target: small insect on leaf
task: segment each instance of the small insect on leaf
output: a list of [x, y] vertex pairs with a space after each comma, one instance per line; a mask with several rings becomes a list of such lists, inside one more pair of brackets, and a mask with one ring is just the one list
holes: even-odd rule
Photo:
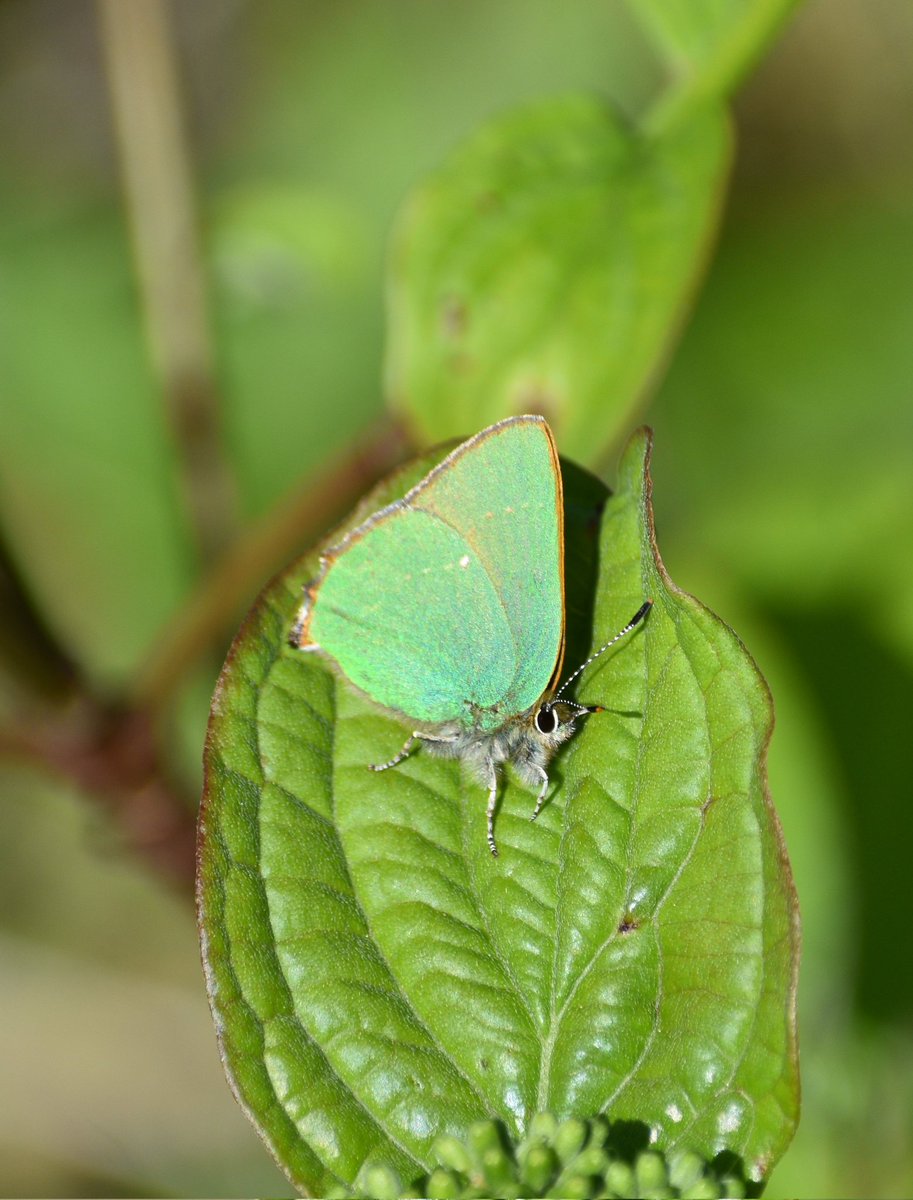
[[547, 422], [539, 416], [519, 416], [500, 421], [459, 446], [403, 497], [370, 516], [322, 555], [319, 577], [309, 582], [290, 638], [294, 647], [324, 652], [348, 681], [372, 700], [398, 715], [412, 729], [401, 749], [388, 760], [368, 765], [377, 772], [398, 766], [418, 742], [431, 754], [459, 759], [487, 793], [487, 842], [493, 856], [498, 856], [494, 828], [499, 766], [509, 762], [522, 782], [538, 792], [531, 819], [538, 817], [549, 791], [548, 763], [582, 717], [603, 709], [560, 697], [581, 672], [645, 617], [653, 601], [644, 602], [632, 619], [558, 686], [565, 642], [563, 487], [556, 446]]

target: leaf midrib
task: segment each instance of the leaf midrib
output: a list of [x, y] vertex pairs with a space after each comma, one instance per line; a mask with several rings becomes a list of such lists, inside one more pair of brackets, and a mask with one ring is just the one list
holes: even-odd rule
[[[537, 1109], [544, 1112], [549, 1106], [550, 1075], [552, 1057], [563, 1020], [580, 986], [610, 945], [620, 936], [616, 925], [590, 957], [585, 967], [578, 973], [570, 990], [557, 1014], [555, 1010], [559, 941], [556, 918], [553, 959], [550, 980], [550, 1018], [548, 1035], [544, 1041], [540, 1065], [540, 1076], [537, 1097]], [[641, 790], [640, 784], [643, 753], [643, 739], [641, 735], [637, 742], [631, 814], [631, 825], [626, 846], [625, 897], [629, 894], [633, 871], [631, 860], [631, 847], [635, 835]], [[565, 847], [569, 824], [564, 821], [559, 849], [559, 887], [566, 860]], [[655, 686], [645, 688], [641, 729], [646, 725], [651, 694], [663, 679], [661, 673]], [[650, 1037], [655, 1031], [655, 1022]]]

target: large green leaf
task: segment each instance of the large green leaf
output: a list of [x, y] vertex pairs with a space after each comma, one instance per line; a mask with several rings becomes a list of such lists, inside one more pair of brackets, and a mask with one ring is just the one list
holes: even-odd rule
[[428, 441], [462, 434], [511, 413], [538, 411], [547, 416], [568, 456], [593, 464], [626, 426], [677, 330], [716, 223], [729, 154], [729, 129], [722, 109], [710, 106], [656, 137], [642, 136], [596, 97], [572, 96], [528, 106], [488, 124], [415, 190], [405, 209], [393, 243], [388, 286], [387, 394]]
[[[594, 479], [566, 465], [570, 657], [620, 626], [648, 594], [656, 603], [645, 624], [589, 670], [578, 694], [610, 710], [590, 719], [552, 769], [556, 792], [534, 825], [531, 794], [509, 781], [497, 819], [500, 859], [485, 847], [484, 790], [462, 780], [458, 764], [417, 752], [399, 767], [378, 777], [366, 765], [389, 758], [404, 740], [404, 727], [357, 696], [316, 657], [289, 650], [286, 643], [303, 584], [317, 566], [312, 553], [270, 584], [246, 621], [229, 655], [213, 705], [200, 829], [199, 896], [203, 951], [223, 1058], [238, 1098], [298, 1187], [321, 1195], [337, 1181], [352, 1182], [365, 1161], [386, 1161], [407, 1180], [428, 1169], [432, 1139], [494, 1114], [520, 1135], [536, 1111], [643, 1121], [663, 1148], [688, 1146], [709, 1157], [725, 1147], [742, 1156], [751, 1177], [764, 1178], [792, 1135], [798, 1107], [794, 1009], [798, 922], [787, 860], [766, 788], [764, 759], [771, 726], [770, 696], [751, 659], [729, 628], [669, 582], [655, 551], [649, 497], [648, 434], [639, 433], [621, 463], [618, 492], [607, 501]], [[373, 493], [352, 520], [402, 492], [429, 467], [430, 455]]]

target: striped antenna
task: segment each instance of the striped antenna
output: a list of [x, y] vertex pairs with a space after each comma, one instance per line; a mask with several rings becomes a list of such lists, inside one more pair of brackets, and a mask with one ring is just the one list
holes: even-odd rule
[[649, 611], [653, 603], [653, 599], [648, 599], [638, 610], [627, 624], [595, 652], [567, 678], [549, 703], [549, 706], [555, 703], [563, 692], [573, 680], [577, 678], [590, 664], [624, 636], [632, 630], [642, 621]]

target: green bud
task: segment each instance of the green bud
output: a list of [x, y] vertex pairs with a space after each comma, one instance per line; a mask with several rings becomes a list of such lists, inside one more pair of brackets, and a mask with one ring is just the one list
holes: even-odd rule
[[610, 1163], [604, 1175], [606, 1191], [616, 1196], [622, 1200], [629, 1200], [637, 1195], [637, 1186], [634, 1171], [627, 1163], [620, 1161], [615, 1161]]
[[590, 1129], [588, 1141], [586, 1142], [587, 1148], [604, 1146], [608, 1138], [610, 1130], [610, 1124], [607, 1118], [601, 1115], [594, 1118], [589, 1122]]
[[593, 1195], [595, 1190], [593, 1177], [580, 1174], [573, 1173], [568, 1175], [563, 1175], [546, 1195], [550, 1197], [559, 1197], [563, 1200], [589, 1200]]
[[606, 1170], [610, 1161], [608, 1153], [599, 1146], [588, 1146], [575, 1157], [570, 1166], [574, 1173], [590, 1176], [602, 1176]]
[[441, 1135], [433, 1142], [432, 1151], [441, 1166], [467, 1175], [471, 1172], [473, 1164], [472, 1158], [466, 1147], [459, 1139], [452, 1135]]
[[703, 1177], [705, 1164], [700, 1155], [689, 1151], [683, 1151], [670, 1156], [668, 1163], [669, 1169], [668, 1178], [673, 1187], [685, 1191]]
[[500, 1197], [506, 1196], [505, 1187], [516, 1180], [515, 1164], [500, 1144], [486, 1149], [480, 1157], [479, 1165], [484, 1181], [492, 1190], [492, 1195]]
[[718, 1182], [711, 1176], [704, 1176], [696, 1181], [691, 1185], [681, 1191], [681, 1196], [686, 1200], [718, 1200], [723, 1195], [729, 1196], [729, 1193], [721, 1192]]
[[586, 1122], [576, 1118], [570, 1118], [561, 1122], [556, 1131], [553, 1140], [553, 1146], [562, 1163], [567, 1164], [580, 1152], [586, 1140], [588, 1129]]
[[432, 1172], [427, 1182], [425, 1194], [430, 1200], [458, 1200], [462, 1193], [463, 1187], [463, 1181], [456, 1172], [440, 1167]]
[[745, 1182], [741, 1177], [734, 1175], [726, 1175], [720, 1182], [720, 1188], [719, 1195], [726, 1197], [729, 1200], [742, 1200], [746, 1194], [746, 1187]]
[[472, 1124], [469, 1128], [467, 1136], [467, 1144], [476, 1159], [480, 1163], [486, 1152], [491, 1149], [497, 1149], [503, 1153], [503, 1143], [500, 1129], [494, 1120], [484, 1120]]
[[527, 1140], [532, 1141], [538, 1139], [549, 1142], [554, 1138], [558, 1126], [558, 1122], [552, 1113], [546, 1111], [535, 1114], [530, 1123], [527, 1135]]
[[397, 1173], [387, 1166], [380, 1165], [368, 1166], [359, 1174], [358, 1187], [361, 1194], [370, 1197], [374, 1200], [399, 1200], [401, 1185]]
[[527, 1185], [530, 1191], [535, 1194], [540, 1194], [545, 1191], [555, 1176], [559, 1168], [559, 1161], [553, 1149], [549, 1146], [538, 1142], [528, 1148], [521, 1162], [521, 1182]]
[[649, 1191], [666, 1188], [668, 1184], [668, 1177], [665, 1160], [662, 1155], [654, 1151], [645, 1151], [638, 1155], [635, 1164], [635, 1172], [637, 1184], [638, 1194], [642, 1195]]
[[333, 1186], [326, 1191], [326, 1200], [348, 1200], [353, 1195], [348, 1188], [341, 1184]]

